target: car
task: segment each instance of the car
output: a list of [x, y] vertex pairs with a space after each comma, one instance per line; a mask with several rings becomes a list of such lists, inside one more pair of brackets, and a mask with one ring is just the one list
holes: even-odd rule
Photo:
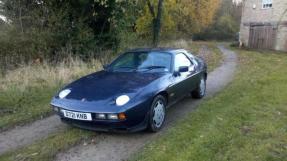
[[67, 85], [54, 96], [51, 102], [52, 109], [60, 116], [62, 121], [68, 124], [76, 126], [81, 128], [98, 131], [127, 132], [134, 132], [147, 129], [153, 132], [157, 132], [163, 127], [166, 117], [166, 109], [183, 98], [189, 95], [199, 99], [204, 97], [206, 93], [207, 66], [203, 59], [195, 56], [186, 50], [182, 49], [166, 48], [147, 49], [135, 49], [125, 52], [108, 65], [104, 65], [104, 69], [81, 78]]

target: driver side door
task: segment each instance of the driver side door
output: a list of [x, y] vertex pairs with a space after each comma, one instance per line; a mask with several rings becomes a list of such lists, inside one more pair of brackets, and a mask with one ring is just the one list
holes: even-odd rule
[[[195, 70], [195, 66], [190, 60], [184, 53], [179, 53], [175, 55], [174, 62], [174, 73], [172, 78], [173, 80], [172, 90], [174, 94], [174, 99], [178, 100], [179, 99], [183, 97], [188, 93], [189, 93], [194, 83], [192, 76]], [[189, 68], [190, 69], [186, 72], [179, 72], [179, 68], [185, 66]]]

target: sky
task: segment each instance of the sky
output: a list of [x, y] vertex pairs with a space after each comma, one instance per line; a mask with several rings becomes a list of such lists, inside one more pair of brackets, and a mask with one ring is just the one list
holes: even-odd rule
[[4, 16], [0, 15], [0, 19], [4, 20], [5, 22], [6, 20], [6, 18]]
[[[4, 20], [5, 22], [6, 20], [6, 18], [4, 16], [0, 15], [0, 19]], [[2, 1], [0, 0], [0, 6], [2, 3]]]
[[[5, 16], [1, 15], [0, 14], [0, 19], [4, 20], [5, 22], [7, 20]], [[0, 6], [2, 3], [2, 1], [0, 0]]]
[[233, 0], [233, 2], [237, 3], [237, 4], [242, 2], [242, 0]]

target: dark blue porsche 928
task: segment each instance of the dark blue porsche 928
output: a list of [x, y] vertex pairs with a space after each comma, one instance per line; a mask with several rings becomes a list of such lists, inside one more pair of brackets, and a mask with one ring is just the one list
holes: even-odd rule
[[99, 131], [127, 131], [132, 132], [147, 129], [153, 132], [159, 131], [162, 127], [165, 121], [166, 115], [166, 109], [171, 105], [189, 94], [196, 98], [202, 98], [205, 94], [206, 89], [207, 69], [206, 63], [201, 59], [191, 54], [183, 49], [137, 49], [126, 52], [113, 61], [110, 65], [106, 65], [103, 70], [86, 76], [77, 80], [63, 88], [52, 100], [51, 104], [54, 110], [60, 117], [63, 122], [82, 128]]

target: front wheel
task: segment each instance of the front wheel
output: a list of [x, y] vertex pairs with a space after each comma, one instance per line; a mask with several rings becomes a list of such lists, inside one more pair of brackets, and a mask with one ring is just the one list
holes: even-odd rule
[[200, 81], [200, 82], [195, 90], [191, 93], [193, 98], [195, 98], [200, 99], [204, 97], [206, 93], [206, 80], [203, 76]]
[[153, 132], [157, 132], [158, 131], [162, 128], [165, 121], [166, 111], [166, 101], [165, 97], [159, 95], [155, 97], [152, 103], [150, 112], [149, 123], [148, 127], [149, 131]]

